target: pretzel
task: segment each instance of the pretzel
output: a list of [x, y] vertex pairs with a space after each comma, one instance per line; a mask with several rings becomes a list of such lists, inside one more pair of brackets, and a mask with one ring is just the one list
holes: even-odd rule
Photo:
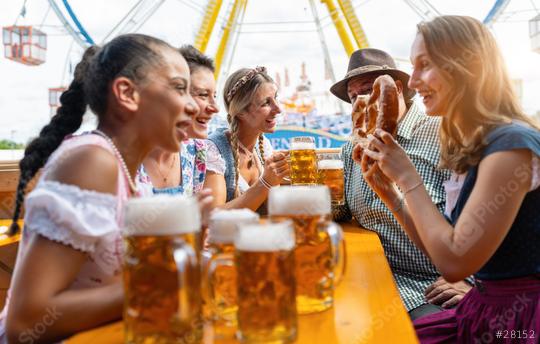
[[[374, 133], [376, 129], [381, 129], [389, 133], [395, 138], [397, 130], [397, 122], [399, 111], [399, 107], [397, 87], [392, 77], [388, 75], [381, 75], [374, 81], [372, 95], [362, 95], [358, 96], [353, 105], [352, 119], [353, 123], [353, 142], [360, 144], [362, 148], [368, 147], [368, 143], [367, 136]], [[360, 161], [362, 157], [362, 150], [353, 150], [354, 160]], [[374, 171], [374, 175], [387, 179], [376, 166], [377, 171]], [[368, 164], [370, 171], [374, 162], [369, 158]]]

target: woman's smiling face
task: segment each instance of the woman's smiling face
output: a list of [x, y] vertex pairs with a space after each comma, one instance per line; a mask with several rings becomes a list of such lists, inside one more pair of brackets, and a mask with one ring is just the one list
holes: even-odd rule
[[199, 113], [194, 118], [192, 127], [188, 131], [188, 136], [192, 138], [206, 139], [208, 135], [208, 123], [214, 115], [219, 112], [219, 108], [216, 102], [216, 84], [213, 72], [209, 69], [205, 67], [200, 67], [191, 72], [191, 84], [190, 91], [193, 98], [199, 109]]
[[415, 89], [422, 98], [426, 109], [426, 113], [430, 115], [443, 115], [447, 112], [448, 106], [448, 97], [451, 87], [444, 77], [439, 67], [434, 64], [430, 57], [426, 48], [422, 34], [417, 34], [416, 38], [411, 49], [411, 62], [413, 66], [413, 71], [408, 83], [409, 88]]

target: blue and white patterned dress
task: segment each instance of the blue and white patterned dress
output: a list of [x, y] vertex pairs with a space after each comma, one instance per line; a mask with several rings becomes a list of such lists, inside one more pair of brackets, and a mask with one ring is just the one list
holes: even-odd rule
[[197, 194], [203, 187], [206, 173], [207, 159], [207, 146], [205, 140], [195, 139], [188, 139], [182, 143], [180, 154], [182, 176], [181, 185], [161, 189], [153, 187], [150, 178], [146, 172], [143, 165], [139, 168], [137, 180], [143, 195], [160, 194], [181, 194], [191, 196]]

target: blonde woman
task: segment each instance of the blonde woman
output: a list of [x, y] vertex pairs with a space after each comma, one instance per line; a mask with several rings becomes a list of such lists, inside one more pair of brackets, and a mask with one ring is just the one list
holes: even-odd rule
[[[439, 213], [428, 194], [421, 178], [404, 151], [389, 134], [380, 130], [370, 137], [370, 147], [365, 150], [361, 163], [364, 177], [393, 213], [412, 241], [427, 254], [447, 281], [454, 282], [473, 274], [476, 286], [460, 301], [456, 308], [416, 319], [415, 326], [421, 343], [514, 343], [537, 343], [540, 327], [540, 215], [538, 208], [540, 202], [540, 133], [538, 125], [523, 113], [495, 39], [487, 28], [475, 18], [459, 16], [443, 16], [418, 25], [418, 33], [412, 47], [411, 58], [414, 70], [409, 81], [409, 87], [416, 90], [423, 100], [428, 115], [442, 115], [441, 134], [441, 163], [455, 173], [447, 183], [446, 218]], [[375, 170], [368, 168], [367, 158], [374, 159], [384, 174], [401, 189], [401, 194], [373, 183], [372, 176]]]
[[[280, 184], [289, 173], [289, 167], [284, 153], [273, 153], [271, 144], [262, 134], [274, 132], [276, 123], [276, 117], [281, 111], [277, 99], [277, 86], [268, 75], [264, 67], [259, 67], [252, 69], [244, 68], [235, 72], [227, 79], [224, 89], [224, 100], [229, 128], [215, 131], [209, 138], [208, 147], [207, 175], [204, 187], [212, 189], [215, 206], [226, 208], [248, 208], [252, 210], [258, 210], [267, 198], [269, 188]], [[261, 207], [260, 212], [265, 212]]]

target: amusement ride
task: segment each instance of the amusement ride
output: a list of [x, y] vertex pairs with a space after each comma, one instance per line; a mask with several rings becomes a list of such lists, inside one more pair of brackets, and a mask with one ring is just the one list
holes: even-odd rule
[[[283, 75], [276, 72], [275, 80], [284, 95], [281, 100], [284, 112], [278, 134], [287, 137], [303, 132], [326, 137], [319, 145], [331, 147], [339, 146], [350, 132], [350, 121], [347, 116], [339, 116], [346, 113], [341, 103], [334, 100], [331, 111], [317, 99], [330, 98], [328, 94], [313, 93], [304, 62], [301, 66], [300, 80], [297, 85], [291, 85], [288, 70], [291, 66], [285, 67]], [[248, 0], [207, 0], [203, 4], [190, 0], [178, 0], [187, 6], [197, 9], [202, 13], [198, 29], [191, 42], [196, 48], [214, 58], [216, 66], [215, 75], [220, 90], [230, 70], [238, 42], [245, 26], [258, 23], [248, 23], [244, 21]], [[97, 43], [86, 29], [68, 0], [47, 0], [48, 8], [41, 24], [35, 25], [20, 24], [19, 19], [25, 17], [27, 0], [25, 0], [20, 13], [13, 25], [3, 27], [4, 58], [30, 66], [37, 66], [45, 63], [47, 48], [47, 33], [42, 24], [51, 11], [60, 23], [64, 34], [71, 35], [72, 45], [76, 45], [82, 49]], [[312, 20], [319, 41], [325, 68], [325, 78], [335, 83], [336, 78], [323, 28], [331, 24], [335, 27], [344, 52], [348, 57], [357, 49], [370, 47], [368, 37], [357, 14], [362, 13], [359, 7], [370, 0], [304, 0], [311, 10]], [[540, 54], [540, 12], [534, 1], [530, 0], [530, 8], [519, 10], [509, 10], [510, 0], [495, 0], [483, 21], [486, 25], [491, 26], [497, 22], [528, 21], [531, 49]], [[104, 37], [103, 41], [107, 41], [116, 35], [138, 31], [167, 0], [136, 0], [134, 4]], [[429, 0], [402, 0], [420, 19], [424, 20], [442, 14]], [[49, 88], [49, 102], [51, 115], [55, 114], [61, 93], [66, 89], [65, 85], [55, 85]], [[209, 42], [216, 34], [218, 43], [215, 51], [209, 51]], [[221, 116], [214, 121], [213, 126], [225, 125]], [[71, 69], [69, 48], [65, 69]], [[281, 25], [286, 22], [261, 23]], [[321, 19], [321, 7], [326, 11]], [[251, 0], [254, 4], [258, 0]]]

